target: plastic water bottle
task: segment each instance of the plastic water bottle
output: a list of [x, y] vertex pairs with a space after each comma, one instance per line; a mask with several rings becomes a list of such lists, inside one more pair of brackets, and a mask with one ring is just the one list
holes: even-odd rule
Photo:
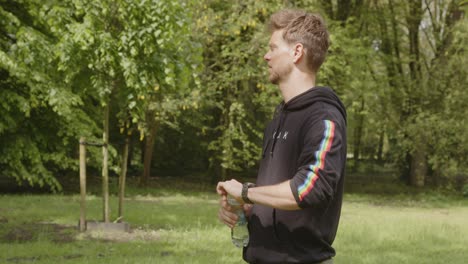
[[235, 225], [231, 230], [231, 236], [232, 242], [235, 246], [239, 248], [248, 246], [249, 240], [249, 234], [247, 226], [247, 220], [244, 212], [243, 207], [238, 201], [231, 197], [228, 197], [228, 202], [235, 210], [236, 215], [237, 213], [238, 219], [238, 220]]

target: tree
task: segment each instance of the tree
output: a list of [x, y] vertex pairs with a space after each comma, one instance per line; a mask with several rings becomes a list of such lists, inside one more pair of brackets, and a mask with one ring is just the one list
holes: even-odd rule
[[[262, 130], [280, 100], [277, 88], [267, 83], [266, 68], [262, 56], [266, 51], [269, 36], [264, 27], [270, 15], [282, 7], [300, 8], [324, 14], [331, 33], [331, 44], [328, 57], [318, 76], [318, 84], [333, 87], [347, 106], [349, 150], [354, 154], [355, 165], [362, 159], [397, 164], [403, 179], [411, 184], [420, 186], [428, 182], [445, 183], [467, 173], [467, 126], [462, 121], [466, 115], [466, 66], [466, 49], [467, 23], [464, 17], [467, 8], [466, 1], [440, 1], [350, 0], [250, 1], [245, 2], [142, 0], [93, 1], [85, 0], [52, 1], [22, 0], [8, 1], [0, 0], [0, 77], [1, 88], [0, 147], [2, 176], [13, 176], [20, 182], [50, 186], [54, 190], [61, 190], [56, 176], [77, 169], [78, 138], [83, 135], [93, 141], [109, 137], [109, 169], [119, 172], [117, 154], [126, 138], [130, 137], [129, 164], [143, 163], [142, 183], [146, 182], [151, 174], [152, 162], [157, 161], [158, 168], [178, 169], [191, 160], [205, 167], [208, 157], [212, 181], [222, 179], [235, 172], [251, 173], [260, 157]], [[101, 168], [101, 161], [106, 154], [90, 148], [89, 165], [95, 169]], [[102, 135], [107, 123], [110, 129]]]
[[[13, 85], [22, 86], [32, 91], [24, 91], [5, 106], [8, 110], [20, 99], [24, 114], [29, 116], [32, 108], [39, 104], [50, 106], [47, 118], [68, 122], [66, 127], [56, 126], [57, 133], [64, 133], [66, 142], [83, 135], [97, 140], [97, 128], [109, 123], [106, 112], [110, 111], [118, 118], [116, 123], [120, 124], [122, 133], [129, 134], [134, 130], [139, 130], [142, 141], [146, 136], [145, 169], [144, 175], [148, 177], [156, 128], [162, 125], [177, 127], [177, 118], [185, 109], [198, 107], [200, 92], [189, 87], [198, 87], [197, 73], [200, 66], [200, 48], [189, 40], [190, 20], [184, 13], [185, 3], [168, 1], [90, 1], [73, 1], [40, 3], [35, 1], [17, 1], [2, 5], [1, 13], [8, 18], [2, 26], [2, 74], [7, 77], [2, 80], [13, 89]], [[36, 176], [26, 174], [29, 166], [22, 166], [21, 156], [14, 156], [13, 146], [3, 145], [10, 158], [5, 160], [6, 172], [19, 178], [26, 177], [32, 184], [37, 178], [43, 186], [43, 177], [58, 188], [58, 183], [41, 163], [42, 149], [28, 156], [37, 156], [30, 162], [49, 176]], [[64, 157], [73, 149], [67, 146], [65, 153], [60, 153], [55, 162], [65, 169], [76, 168], [72, 161], [74, 156]], [[10, 123], [17, 118], [5, 115], [4, 127], [11, 127]], [[100, 155], [96, 152], [90, 162], [97, 166]], [[21, 94], [32, 94], [33, 98], [23, 98]], [[115, 158], [115, 150], [111, 147], [111, 158]], [[105, 131], [104, 139], [108, 137], [110, 131]], [[19, 111], [6, 111], [16, 115]], [[51, 132], [44, 129], [43, 134]]]
[[[70, 79], [88, 69], [83, 69], [83, 64], [89, 68], [94, 92], [100, 96], [101, 104], [117, 106], [116, 115], [122, 133], [131, 134], [134, 129], [140, 131], [140, 140], [145, 139], [143, 183], [149, 179], [154, 142], [158, 128], [162, 125], [177, 127], [177, 118], [188, 105], [196, 106], [200, 96], [198, 91], [189, 89], [191, 84], [196, 88], [196, 73], [192, 74], [191, 70], [197, 71], [199, 52], [197, 46], [190, 43], [189, 34], [189, 17], [182, 17], [185, 4], [181, 2], [165, 1], [104, 1], [98, 2], [76, 1], [72, 7], [78, 17], [83, 17], [69, 25], [70, 31], [64, 32], [63, 45], [67, 57], [79, 57], [80, 64], [72, 68], [67, 60], [61, 62]], [[68, 44], [67, 40], [76, 40]]]
[[[441, 47], [458, 50], [448, 56], [458, 62], [463, 51], [456, 42], [450, 42], [451, 35], [463, 28], [458, 26], [461, 22], [453, 14], [461, 12], [458, 1], [419, 1], [403, 2], [391, 1], [373, 1], [368, 3], [372, 15], [370, 21], [377, 22], [369, 25], [369, 32], [377, 45], [378, 49], [374, 56], [369, 57], [369, 66], [375, 80], [385, 80], [386, 85], [380, 85], [380, 91], [376, 91], [378, 100], [382, 106], [383, 112], [374, 112], [380, 120], [384, 120], [385, 134], [388, 138], [390, 148], [388, 152], [392, 160], [399, 165], [402, 178], [412, 185], [423, 186], [427, 180], [426, 176], [433, 174], [437, 170], [430, 160], [443, 154], [434, 152], [434, 146], [439, 146], [439, 140], [443, 133], [434, 133], [441, 130], [441, 123], [460, 118], [457, 112], [448, 111], [447, 95], [460, 90], [463, 85], [456, 77], [448, 86], [443, 80], [447, 80], [447, 76], [438, 74], [445, 71], [447, 65], [451, 65], [445, 57], [446, 52], [440, 52]], [[459, 76], [464, 75], [457, 69], [451, 68], [447, 71]], [[454, 136], [450, 139], [463, 141], [461, 137]], [[444, 115], [440, 113], [441, 109], [446, 109]], [[454, 149], [445, 149], [444, 151], [452, 152]], [[434, 116], [444, 117], [436, 120]], [[464, 126], [457, 124], [456, 129]], [[449, 64], [440, 64], [441, 60]]]
[[265, 65], [263, 61], [263, 55], [266, 51], [269, 36], [263, 27], [271, 12], [280, 5], [270, 2], [247, 1], [242, 3], [219, 1], [201, 1], [197, 18], [198, 32], [203, 33], [201, 40], [204, 51], [204, 60], [205, 68], [202, 81], [206, 86], [208, 98], [207, 103], [208, 119], [205, 128], [206, 132], [212, 140], [209, 145], [212, 180], [224, 179], [233, 171], [245, 171], [254, 167], [260, 157], [262, 134], [261, 129], [274, 110], [274, 106], [280, 102], [276, 87], [266, 84]]
[[80, 107], [83, 102], [70, 86], [66, 85], [61, 75], [54, 66], [54, 47], [57, 42], [58, 35], [48, 27], [47, 20], [55, 15], [44, 11], [59, 2], [51, 1], [44, 5], [35, 1], [1, 1], [0, 14], [2, 18], [0, 24], [1, 39], [0, 62], [2, 88], [0, 92], [2, 112], [0, 135], [1, 141], [0, 151], [2, 158], [0, 165], [2, 176], [15, 177], [19, 184], [26, 181], [31, 185], [48, 186], [54, 191], [61, 191], [61, 186], [55, 178], [56, 174], [71, 169], [77, 169], [75, 158], [79, 131], [85, 128], [92, 134], [96, 128], [92, 120]]
[[[452, 63], [463, 63], [464, 51], [461, 44], [466, 28], [466, 21], [461, 21], [467, 6], [460, 1], [346, 1], [325, 1], [319, 2], [321, 8], [328, 17], [332, 42], [330, 53], [321, 73], [321, 80], [337, 89], [348, 109], [350, 142], [356, 164], [360, 156], [381, 160], [387, 155], [387, 161], [397, 163], [402, 176], [410, 185], [421, 186], [428, 180], [427, 175], [436, 182], [466, 173], [466, 166], [462, 166], [466, 151], [466, 144], [452, 149], [445, 142], [464, 142], [466, 126], [458, 121], [465, 112], [455, 110], [454, 106], [459, 105], [458, 101], [453, 101], [452, 94], [460, 94], [466, 78], [466, 72]], [[451, 167], [450, 171], [440, 171], [444, 165]], [[445, 124], [449, 124], [456, 133], [448, 131]], [[463, 96], [456, 98], [463, 100]]]

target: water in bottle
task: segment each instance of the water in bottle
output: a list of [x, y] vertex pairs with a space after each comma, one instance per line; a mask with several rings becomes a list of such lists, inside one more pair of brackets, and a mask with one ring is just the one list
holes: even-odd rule
[[241, 247], [245, 247], [248, 245], [249, 241], [249, 234], [247, 226], [247, 220], [244, 212], [243, 207], [238, 201], [231, 197], [228, 197], [228, 202], [235, 210], [236, 215], [237, 213], [238, 219], [238, 220], [235, 225], [231, 230], [231, 234], [232, 242], [235, 246], [241, 248]]

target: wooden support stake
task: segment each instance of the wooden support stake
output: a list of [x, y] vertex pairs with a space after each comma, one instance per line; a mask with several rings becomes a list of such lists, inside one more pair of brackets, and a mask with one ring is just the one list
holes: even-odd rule
[[79, 148], [80, 156], [80, 193], [81, 197], [80, 204], [80, 219], [79, 226], [80, 232], [84, 232], [86, 229], [86, 153], [85, 138], [81, 137], [79, 142], [80, 144]]
[[109, 102], [107, 102], [104, 112], [104, 118], [103, 122], [104, 127], [103, 136], [103, 156], [102, 179], [103, 201], [103, 221], [108, 224], [109, 220], [109, 196], [108, 179], [109, 181], [108, 174], [108, 150], [109, 128]]
[[123, 149], [122, 159], [121, 172], [119, 180], [119, 201], [118, 218], [121, 219], [123, 218], [123, 200], [125, 196], [125, 183], [127, 171], [128, 154], [129, 144], [129, 138], [127, 137], [125, 141], [124, 150]]

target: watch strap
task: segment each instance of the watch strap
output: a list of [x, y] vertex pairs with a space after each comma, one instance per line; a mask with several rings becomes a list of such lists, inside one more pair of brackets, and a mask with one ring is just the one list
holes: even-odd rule
[[248, 197], [248, 189], [255, 186], [255, 184], [247, 182], [245, 183], [243, 183], [242, 189], [241, 196], [243, 200], [246, 204], [253, 204], [253, 203]]

